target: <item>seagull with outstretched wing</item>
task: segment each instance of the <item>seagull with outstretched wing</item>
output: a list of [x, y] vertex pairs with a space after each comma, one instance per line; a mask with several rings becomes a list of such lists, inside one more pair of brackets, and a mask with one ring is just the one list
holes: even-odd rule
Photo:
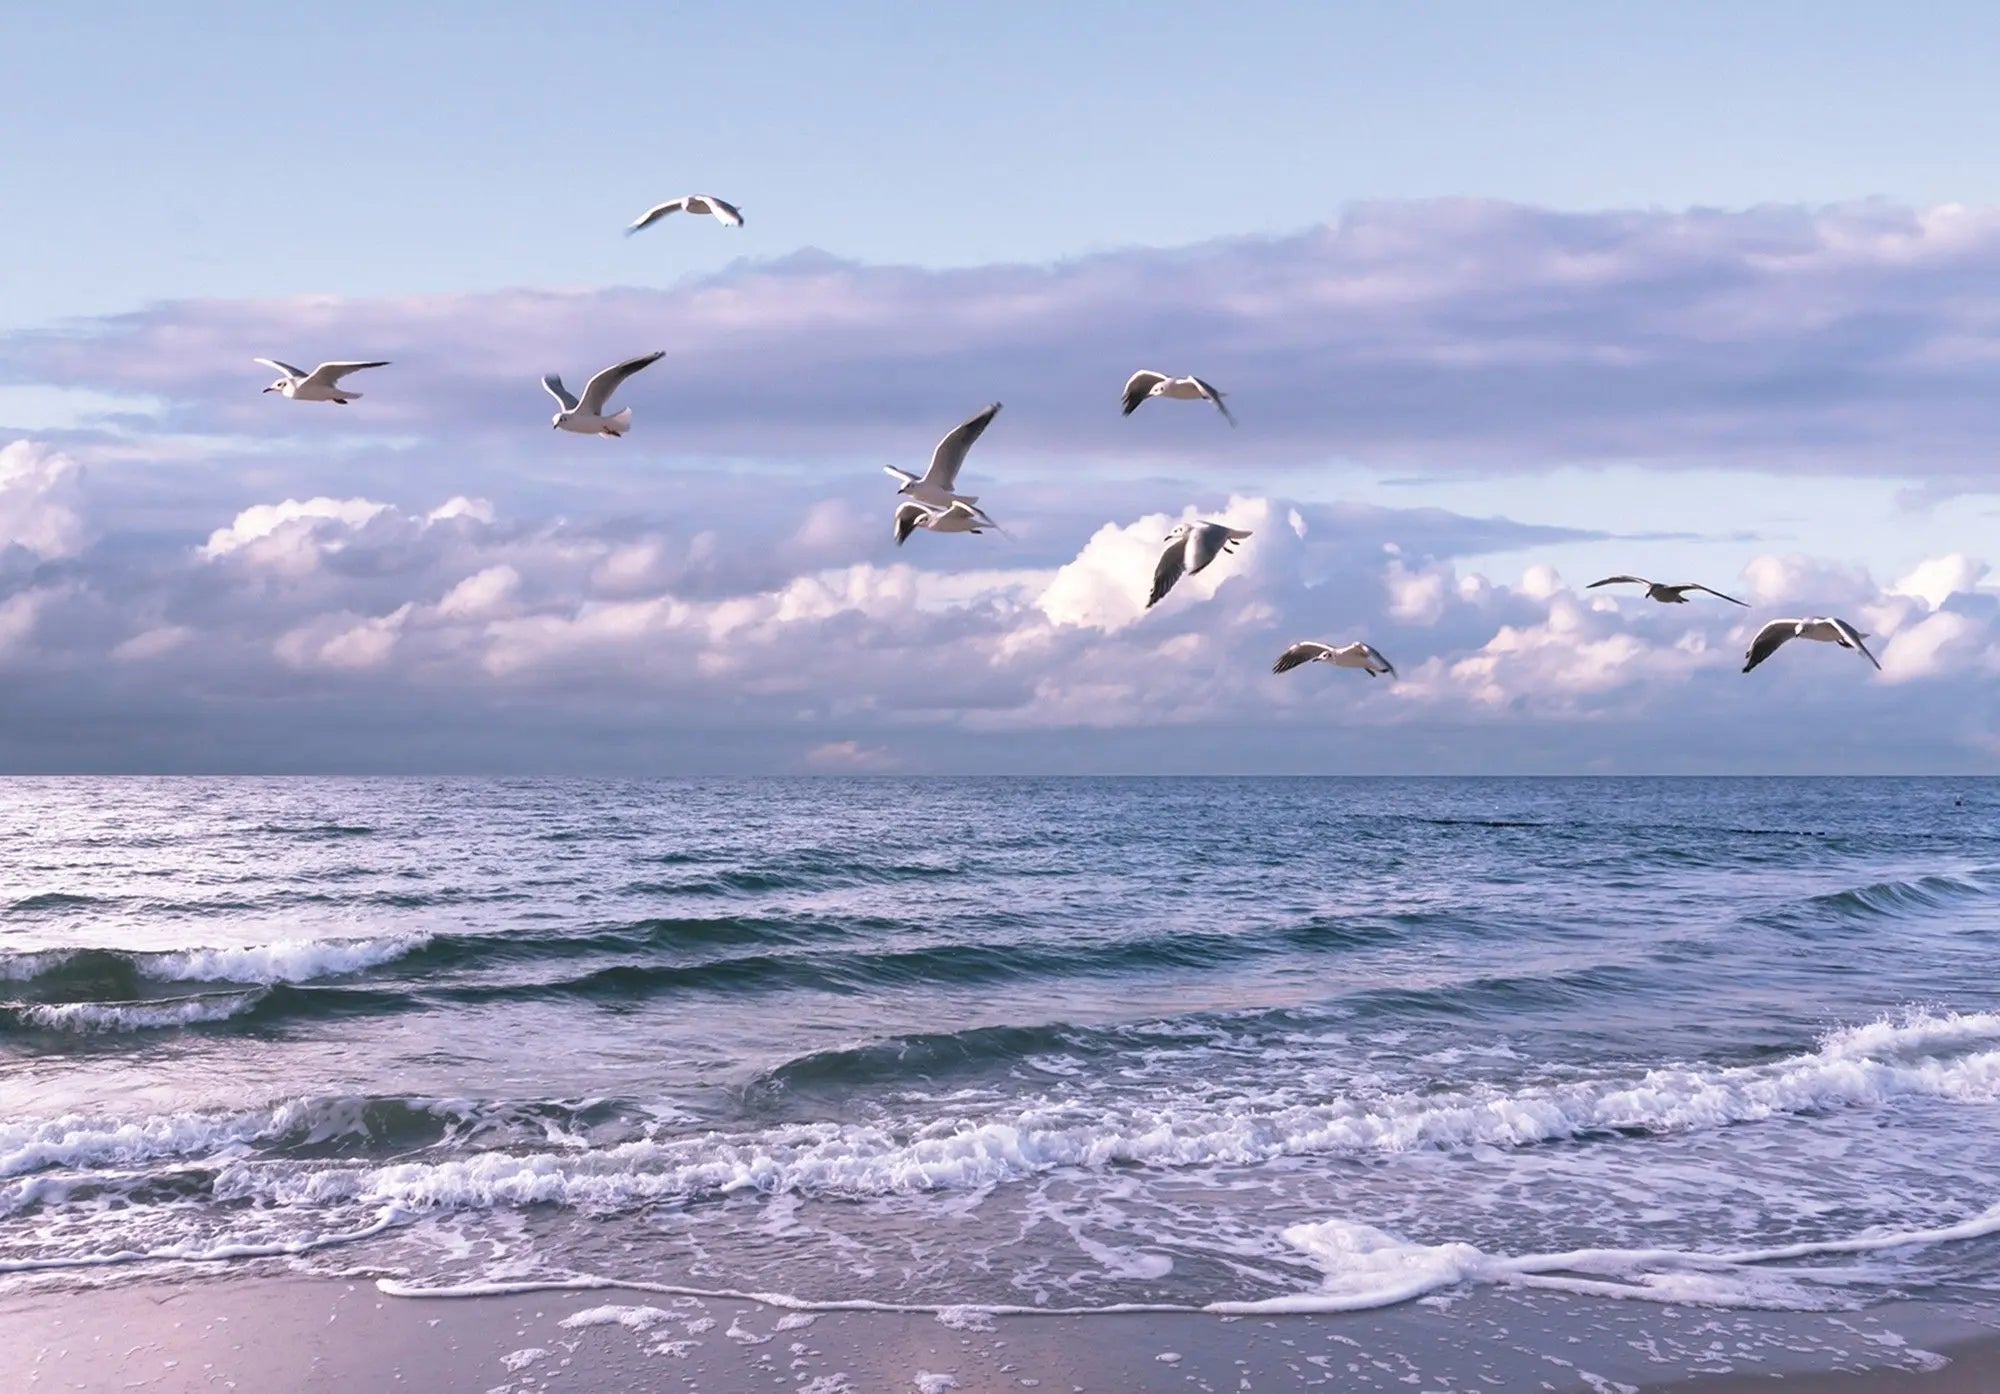
[[1133, 373], [1126, 383], [1121, 399], [1122, 415], [1129, 416], [1145, 401], [1153, 397], [1181, 400], [1205, 400], [1211, 402], [1232, 426], [1237, 423], [1223, 400], [1224, 393], [1203, 380], [1193, 376], [1171, 377], [1148, 369]]
[[689, 195], [658, 204], [649, 209], [625, 229], [626, 236], [632, 235], [675, 213], [684, 212], [695, 215], [713, 216], [721, 224], [732, 227], [744, 226], [743, 216], [737, 207], [713, 195]]
[[1749, 646], [1742, 671], [1747, 673], [1758, 666], [1790, 640], [1800, 638], [1829, 643], [1859, 652], [1879, 671], [1882, 665], [1863, 643], [1867, 635], [1858, 631], [1847, 621], [1834, 617], [1774, 619], [1760, 629]]
[[1273, 674], [1281, 674], [1311, 662], [1325, 662], [1335, 666], [1358, 669], [1372, 677], [1383, 674], [1396, 677], [1396, 669], [1378, 650], [1361, 640], [1338, 647], [1319, 641], [1301, 641], [1290, 646], [1279, 656], [1272, 668]]
[[978, 497], [956, 493], [956, 482], [970, 448], [980, 437], [1001, 408], [1001, 404], [994, 401], [949, 432], [937, 445], [926, 473], [922, 477], [893, 466], [884, 466], [885, 472], [903, 482], [897, 493], [938, 509], [947, 509], [955, 502], [976, 503]]
[[1183, 575], [1197, 574], [1226, 552], [1233, 552], [1237, 544], [1253, 535], [1250, 531], [1231, 528], [1223, 524], [1202, 520], [1192, 523], [1182, 523], [1167, 535], [1165, 548], [1156, 566], [1147, 608], [1154, 606], [1176, 585]]
[[360, 392], [340, 386], [341, 379], [353, 372], [390, 365], [387, 360], [326, 362], [308, 372], [279, 360], [257, 357], [254, 362], [278, 372], [282, 375], [262, 392], [276, 392], [291, 400], [332, 402], [343, 405], [362, 396]]
[[1661, 603], [1678, 604], [1688, 603], [1687, 593], [1693, 591], [1701, 592], [1747, 608], [1747, 603], [1699, 583], [1665, 584], [1632, 575], [1616, 575], [1591, 583], [1585, 588], [1594, 588], [1616, 584], [1635, 584], [1645, 587], [1647, 598]]
[[569, 393], [557, 374], [546, 375], [541, 383], [562, 409], [552, 418], [552, 429], [617, 438], [629, 431], [631, 416], [629, 407], [607, 416], [604, 411], [611, 396], [625, 381], [662, 357], [665, 351], [657, 351], [618, 363], [595, 374], [588, 382], [580, 398]]

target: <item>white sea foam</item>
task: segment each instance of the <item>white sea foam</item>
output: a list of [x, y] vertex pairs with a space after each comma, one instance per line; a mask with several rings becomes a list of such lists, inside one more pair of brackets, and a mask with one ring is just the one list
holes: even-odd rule
[[1441, 1289], [1467, 1283], [1503, 1284], [1658, 1303], [1769, 1309], [1818, 1310], [1842, 1301], [1829, 1291], [1849, 1286], [1854, 1270], [1780, 1266], [1798, 1259], [1934, 1246], [2000, 1233], [2000, 1204], [1982, 1213], [1953, 1225], [1914, 1230], [1875, 1232], [1771, 1248], [1714, 1253], [1671, 1249], [1598, 1248], [1516, 1256], [1489, 1254], [1467, 1243], [1416, 1244], [1357, 1221], [1334, 1220], [1290, 1227], [1280, 1237], [1315, 1263], [1324, 1276], [1316, 1291], [1250, 1301], [1214, 1303], [1207, 1310], [1234, 1314], [1350, 1311], [1398, 1304]]
[[[401, 958], [427, 947], [433, 936], [418, 933], [368, 938], [307, 939], [250, 945], [205, 947], [159, 952], [108, 951], [128, 960], [140, 976], [157, 981], [255, 984], [298, 983], [357, 972]], [[68, 948], [0, 956], [0, 980], [28, 981], [54, 971], [84, 951]]]
[[388, 1207], [369, 1223], [352, 1230], [302, 1236], [286, 1240], [255, 1242], [227, 1241], [207, 1244], [188, 1242], [145, 1249], [130, 1249], [97, 1253], [0, 1260], [0, 1275], [157, 1262], [210, 1263], [273, 1257], [289, 1257], [372, 1238], [408, 1221], [409, 1215]]
[[[1265, 1298], [1204, 1303], [1122, 1303], [1087, 1306], [898, 1303], [863, 1299], [809, 1299], [789, 1294], [700, 1288], [608, 1276], [428, 1287], [385, 1278], [376, 1284], [388, 1296], [450, 1298], [533, 1292], [611, 1288], [713, 1299], [743, 1299], [795, 1312], [876, 1311], [928, 1314], [950, 1329], [989, 1332], [998, 1319], [1014, 1316], [1075, 1316], [1143, 1313], [1204, 1313], [1226, 1316], [1348, 1312], [1395, 1305], [1461, 1285], [1505, 1285], [1671, 1305], [1808, 1310], [1851, 1304], [1838, 1294], [1864, 1276], [1851, 1269], [1784, 1266], [1798, 1258], [1928, 1247], [2000, 1233], [2000, 1205], [1958, 1223], [1927, 1229], [1870, 1232], [1810, 1243], [1735, 1252], [1599, 1248], [1524, 1255], [1495, 1254], [1465, 1242], [1418, 1244], [1359, 1221], [1337, 1219], [1287, 1227], [1279, 1236], [1320, 1270], [1323, 1279], [1313, 1290]], [[619, 1314], [660, 1309], [605, 1307], [578, 1314], [563, 1325], [623, 1321]], [[760, 1344], [767, 1340], [733, 1322], [727, 1335]]]
[[260, 989], [239, 993], [209, 993], [151, 1001], [87, 1002], [56, 1004], [5, 1003], [16, 1020], [34, 1028], [82, 1033], [121, 1032], [172, 1028], [230, 1019], [253, 1009], [264, 995]]
[[566, 1329], [575, 1329], [606, 1325], [616, 1325], [635, 1331], [644, 1331], [662, 1322], [677, 1320], [676, 1314], [655, 1306], [607, 1304], [578, 1311], [560, 1321], [559, 1326]]
[[[0, 1179], [52, 1168], [129, 1168], [164, 1159], [210, 1159], [235, 1153], [262, 1141], [300, 1131], [313, 1142], [367, 1132], [368, 1098], [361, 1096], [329, 1096], [288, 1101], [266, 1108], [231, 1114], [181, 1113], [124, 1119], [77, 1113], [39, 1120], [0, 1121]], [[431, 1101], [427, 1107], [446, 1114], [459, 1106], [447, 1101]], [[411, 1101], [413, 1107], [426, 1107], [422, 1101]]]
[[906, 1130], [824, 1124], [781, 1126], [750, 1134], [639, 1140], [582, 1152], [494, 1152], [371, 1168], [321, 1164], [236, 1166], [217, 1178], [217, 1197], [293, 1205], [342, 1201], [423, 1209], [555, 1205], [602, 1213], [651, 1202], [744, 1192], [877, 1196], [988, 1187], [1060, 1169], [1253, 1165], [1295, 1155], [1352, 1155], [1530, 1145], [1596, 1134], [1689, 1132], [1793, 1114], [1878, 1105], [1909, 1096], [1972, 1104], [2000, 1101], [2000, 1048], [1966, 1049], [2000, 1039], [2000, 1013], [1969, 1016], [1922, 1016], [1831, 1034], [1819, 1050], [1765, 1064], [1734, 1067], [1666, 1065], [1641, 1075], [1508, 1090], [1484, 1085], [1452, 1094], [1386, 1094], [1239, 1107], [1084, 1110], [1074, 1105], [1050, 1106], [993, 1118], [932, 1121]]
[[399, 959], [426, 947], [432, 941], [429, 934], [410, 934], [384, 937], [290, 941], [251, 946], [202, 948], [142, 956], [140, 962], [145, 975], [171, 981], [219, 981], [237, 983], [297, 983], [356, 972]]

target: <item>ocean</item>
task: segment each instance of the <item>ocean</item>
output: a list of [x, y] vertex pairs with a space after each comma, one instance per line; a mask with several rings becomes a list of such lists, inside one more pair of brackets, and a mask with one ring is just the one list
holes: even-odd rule
[[915, 1310], [1206, 1308], [1228, 1313], [1378, 1307], [1487, 1287], [1817, 1312], [1934, 1293], [1969, 1302], [2000, 1290], [2000, 781], [1867, 779], [1085, 779], [605, 781], [71, 778], [0, 783], [0, 1289], [114, 1283], [169, 1274], [299, 1270], [381, 1279], [385, 1290], [485, 1292], [592, 1278]]

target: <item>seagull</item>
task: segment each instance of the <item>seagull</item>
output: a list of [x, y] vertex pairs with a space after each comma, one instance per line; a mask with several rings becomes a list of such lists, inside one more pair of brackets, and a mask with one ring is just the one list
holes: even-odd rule
[[894, 536], [900, 547], [918, 527], [941, 533], [980, 533], [989, 527], [998, 530], [998, 524], [968, 501], [960, 499], [941, 509], [912, 500], [899, 504], [894, 513]]
[[632, 358], [600, 371], [589, 380], [580, 400], [565, 389], [559, 376], [552, 374], [544, 376], [541, 383], [563, 408], [552, 420], [552, 427], [582, 434], [595, 434], [614, 438], [624, 435], [629, 429], [631, 415], [629, 407], [609, 416], [603, 414], [609, 398], [626, 380], [662, 357], [665, 351], [656, 351], [650, 354]]
[[1271, 669], [1274, 674], [1282, 673], [1311, 662], [1320, 661], [1343, 667], [1360, 669], [1370, 677], [1385, 673], [1392, 677], [1397, 676], [1394, 667], [1382, 654], [1367, 643], [1358, 641], [1337, 647], [1318, 641], [1301, 641], [1290, 646], [1278, 658]]
[[1650, 581], [1641, 577], [1629, 575], [1616, 575], [1591, 583], [1585, 588], [1592, 588], [1621, 583], [1637, 584], [1646, 587], [1647, 598], [1661, 603], [1678, 604], [1688, 603], [1686, 592], [1699, 591], [1747, 608], [1746, 603], [1701, 584], [1689, 583], [1670, 585]]
[[1210, 521], [1179, 525], [1165, 538], [1167, 545], [1157, 565], [1147, 609], [1156, 604], [1173, 588], [1184, 572], [1190, 575], [1199, 573], [1219, 556], [1234, 549], [1237, 543], [1252, 536], [1251, 531], [1235, 529]]
[[947, 434], [935, 448], [928, 470], [922, 477], [892, 466], [884, 466], [885, 472], [904, 482], [898, 493], [940, 510], [948, 508], [955, 502], [976, 503], [977, 497], [954, 493], [956, 480], [969, 448], [980, 437], [1002, 405], [994, 401]]
[[712, 215], [722, 224], [733, 227], [742, 227], [745, 221], [737, 207], [712, 195], [689, 195], [653, 206], [625, 229], [627, 237], [678, 211], [698, 215]]
[[358, 370], [388, 366], [388, 361], [322, 363], [309, 373], [278, 360], [257, 357], [254, 362], [279, 372], [283, 376], [262, 391], [280, 393], [288, 399], [307, 401], [329, 401], [344, 405], [364, 394], [340, 387], [339, 379]]
[[1125, 385], [1122, 401], [1122, 414], [1129, 416], [1148, 398], [1157, 396], [1181, 400], [1210, 400], [1233, 427], [1236, 422], [1223, 400], [1225, 394], [1208, 383], [1194, 376], [1172, 377], [1148, 370], [1141, 370], [1130, 377]]
[[1769, 658], [1777, 649], [1794, 637], [1832, 643], [1861, 652], [1879, 672], [1881, 665], [1863, 643], [1867, 635], [1859, 632], [1845, 620], [1833, 617], [1809, 617], [1800, 619], [1776, 619], [1764, 625], [1751, 642], [1742, 671], [1747, 673]]

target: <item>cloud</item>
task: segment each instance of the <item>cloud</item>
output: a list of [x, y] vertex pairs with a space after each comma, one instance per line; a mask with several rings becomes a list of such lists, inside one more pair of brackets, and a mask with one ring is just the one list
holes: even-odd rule
[[[1158, 469], [1250, 462], [1269, 470], [1345, 459], [1429, 474], [1615, 460], [1983, 483], [2000, 426], [2000, 325], [1988, 289], [2000, 267], [2000, 210], [1867, 204], [1718, 211], [1555, 212], [1487, 200], [1360, 204], [1335, 222], [1285, 236], [1108, 252], [1057, 263], [930, 270], [848, 263], [813, 252], [748, 264], [668, 289], [514, 290], [469, 295], [181, 302], [0, 340], [0, 379], [17, 384], [119, 393], [161, 403], [154, 430], [359, 452], [371, 483], [392, 468], [387, 452], [476, 440], [487, 471], [533, 459], [630, 460], [649, 449], [702, 458], [797, 460], [835, 455], [917, 461], [962, 413], [997, 395], [1009, 409], [978, 449], [985, 459], [1119, 459]], [[594, 441], [549, 442], [536, 377], [552, 369], [584, 374], [619, 354], [660, 345], [659, 325], [675, 325], [665, 361], [624, 389], [639, 429], [610, 456]], [[348, 412], [260, 397], [251, 352], [320, 352], [391, 356], [364, 404]], [[1231, 390], [1245, 429], [1163, 402], [1122, 420], [1110, 406], [1127, 372], [1142, 365], [1199, 371]]]
[[87, 536], [80, 501], [81, 469], [66, 456], [26, 440], [0, 447], [0, 552], [16, 547], [43, 559], [73, 556], [81, 549]]
[[853, 740], [822, 743], [807, 752], [804, 763], [816, 770], [833, 773], [873, 773], [890, 771], [901, 767], [900, 759], [884, 749], [867, 746]]
[[[59, 576], [0, 570], [0, 653], [15, 697], [0, 764], [163, 768], [218, 748], [239, 768], [737, 769], [1608, 768], [1825, 768], [1829, 751], [1853, 750], [1849, 766], [1951, 768], [1987, 760], [2000, 724], [2000, 602], [1978, 557], [1941, 555], [1884, 587], [1862, 569], [1791, 554], [1755, 557], [1738, 580], [1759, 611], [1578, 591], [1551, 565], [1492, 575], [1469, 558], [1575, 534], [1509, 521], [1241, 494], [1094, 524], [1088, 513], [1046, 515], [1071, 546], [951, 537], [900, 550], [836, 500], [763, 501], [757, 524], [773, 546], [742, 548], [645, 520], [520, 519], [463, 496], [429, 507], [329, 496], [245, 506], [180, 549], [131, 554], [116, 536], [85, 543]], [[1797, 645], [1745, 680], [1737, 657], [1772, 605], [1848, 615], [1876, 635], [1884, 677], [1837, 650]], [[1148, 612], [1143, 601], [1165, 532], [1195, 515], [1250, 529], [1252, 539]], [[1359, 682], [1351, 672], [1269, 673], [1276, 651], [1305, 637], [1370, 640], [1399, 664], [1401, 681]]]

